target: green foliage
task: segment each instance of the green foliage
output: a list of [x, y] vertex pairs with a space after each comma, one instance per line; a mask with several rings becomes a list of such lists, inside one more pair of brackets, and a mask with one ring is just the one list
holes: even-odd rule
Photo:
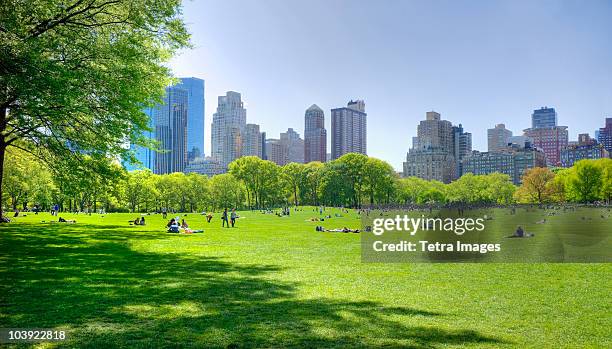
[[222, 174], [220, 175], [213, 176], [210, 183], [213, 207], [216, 209], [223, 209], [227, 208], [230, 209], [242, 206], [244, 199], [244, 187], [242, 183], [230, 174]]
[[[62, 167], [54, 171], [70, 171], [89, 163], [87, 157], [131, 157], [123, 145], [127, 139], [136, 144], [148, 144], [140, 133], [147, 128], [148, 119], [141, 109], [160, 100], [165, 87], [171, 82], [169, 69], [165, 64], [175, 51], [188, 45], [189, 36], [180, 17], [180, 0], [118, 0], [114, 1], [100, 0], [47, 0], [8, 0], [0, 2], [0, 121], [0, 169], [4, 169], [4, 157], [7, 147], [16, 147], [32, 153], [52, 166], [61, 163]], [[0, 182], [0, 196], [4, 186]]]

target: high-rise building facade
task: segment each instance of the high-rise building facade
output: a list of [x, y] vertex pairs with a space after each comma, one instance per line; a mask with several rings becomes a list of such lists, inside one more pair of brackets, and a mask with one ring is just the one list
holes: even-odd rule
[[260, 131], [260, 126], [256, 124], [246, 124], [244, 140], [242, 152], [242, 156], [256, 156], [263, 159], [263, 150], [262, 135]]
[[326, 162], [327, 144], [327, 135], [324, 120], [324, 111], [315, 104], [314, 104], [306, 110], [305, 115], [304, 151], [304, 162], [307, 163], [314, 161]]
[[154, 164], [154, 173], [159, 174], [163, 174], [175, 172], [182, 172], [186, 164], [187, 156], [186, 152], [187, 136], [188, 100], [188, 91], [182, 88], [176, 86], [166, 87], [166, 92], [164, 98], [163, 103], [154, 108], [155, 138], [159, 145], [160, 152], [156, 153]]
[[176, 86], [187, 91], [188, 95], [187, 136], [187, 142], [186, 146], [187, 152], [187, 162], [191, 161], [199, 157], [204, 156], [204, 124], [205, 116], [204, 112], [205, 108], [205, 101], [204, 97], [205, 83], [203, 79], [192, 77], [187, 78], [180, 78], [180, 83]]
[[286, 148], [286, 152], [287, 156], [286, 163], [296, 162], [297, 163], [304, 163], [304, 141], [297, 132], [290, 128], [285, 133], [281, 133], [280, 136], [281, 145]]
[[[157, 140], [162, 143], [166, 153], [158, 153], [150, 149], [130, 144], [130, 149], [134, 151], [136, 158], [142, 165], [125, 164], [127, 170], [133, 170], [139, 168], [146, 168], [155, 172], [160, 171], [173, 171], [177, 168], [185, 167], [185, 163], [180, 166], [178, 159], [183, 157], [180, 153], [185, 152], [185, 162], [204, 155], [204, 80], [194, 77], [189, 78], [180, 78], [180, 82], [176, 85], [166, 88], [166, 93], [161, 104], [142, 110], [149, 118], [149, 131], [145, 131], [142, 136], [151, 140]], [[185, 133], [183, 136], [181, 130], [171, 128], [175, 126], [181, 126], [175, 122], [181, 123], [180, 108], [186, 108], [185, 127]], [[159, 129], [161, 133], [157, 135], [158, 128], [155, 123], [159, 117], [161, 122]], [[172, 148], [173, 142], [177, 142], [179, 149]], [[184, 137], [185, 145], [178, 139]], [[171, 166], [173, 162], [178, 166]], [[171, 102], [174, 106], [166, 104]], [[155, 163], [159, 162], [159, 168]], [[156, 159], [160, 156], [159, 161]]]
[[568, 146], [568, 131], [566, 126], [556, 126], [552, 127], [546, 127], [532, 128], [524, 130], [524, 134], [532, 140], [532, 145], [540, 149], [545, 153], [548, 166], [560, 166], [560, 156], [561, 150]]
[[350, 153], [359, 153], [367, 155], [367, 115], [365, 112], [365, 104], [363, 100], [351, 101], [344, 107], [331, 110], [331, 148], [332, 159], [336, 159], [345, 154]]
[[280, 166], [287, 164], [288, 155], [287, 152], [288, 148], [283, 145], [280, 139], [266, 139], [265, 147], [266, 149], [266, 159], [275, 163]]
[[450, 182], [458, 176], [458, 159], [467, 156], [471, 151], [471, 134], [463, 131], [462, 125], [454, 127], [450, 121], [442, 120], [440, 114], [434, 111], [426, 112], [426, 119], [421, 121], [417, 128], [417, 136], [413, 138], [413, 146], [407, 154], [406, 161], [403, 165], [403, 176], [414, 176], [429, 180], [437, 180], [446, 183]]
[[553, 127], [557, 126], [557, 114], [554, 108], [543, 107], [540, 109], [534, 110], [532, 117], [532, 128], [544, 128]]
[[606, 118], [605, 128], [600, 128], [597, 133], [597, 139], [600, 144], [605, 148], [610, 155], [608, 156], [612, 156], [612, 117], [608, 118]]
[[487, 130], [488, 151], [491, 152], [497, 151], [506, 148], [509, 142], [509, 138], [513, 136], [512, 131], [505, 128], [505, 124], [496, 124], [494, 128]]
[[420, 122], [417, 128], [417, 137], [413, 138], [413, 149], [439, 149], [454, 155], [454, 135], [452, 123], [446, 120], [442, 120], [440, 114], [434, 111], [426, 112], [426, 119]]
[[522, 177], [527, 170], [536, 167], [546, 167], [546, 162], [544, 152], [531, 147], [522, 147], [514, 145], [492, 152], [473, 152], [462, 160], [463, 173], [472, 173], [476, 175], [484, 175], [497, 172], [508, 175], [514, 184], [520, 184]]
[[452, 126], [453, 134], [453, 147], [454, 151], [453, 154], [455, 161], [455, 165], [456, 177], [460, 176], [462, 172], [462, 159], [468, 155], [472, 152], [472, 134], [468, 132], [464, 132], [463, 128], [461, 124], [457, 126]]
[[[130, 148], [139, 164], [133, 164], [128, 162], [124, 162], [125, 170], [131, 171], [141, 169], [146, 169], [154, 171], [155, 151], [149, 148], [148, 148], [130, 143]], [[155, 139], [155, 123], [154, 125], [155, 117], [155, 108], [149, 107], [143, 110], [144, 114], [146, 114], [148, 118], [148, 130], [142, 132], [142, 137], [149, 140]]]
[[246, 109], [244, 108], [240, 93], [228, 91], [225, 96], [219, 96], [217, 111], [213, 115], [213, 120], [211, 128], [211, 154], [213, 159], [219, 162], [226, 167], [229, 163], [238, 158], [242, 155], [243, 136], [245, 132], [246, 124]]

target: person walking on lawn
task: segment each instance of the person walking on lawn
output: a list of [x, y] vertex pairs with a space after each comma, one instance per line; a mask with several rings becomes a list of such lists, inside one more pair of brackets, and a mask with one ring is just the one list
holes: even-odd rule
[[231, 222], [231, 226], [234, 227], [237, 216], [238, 216], [235, 210], [236, 209], [232, 209], [231, 216], [230, 215]]
[[227, 225], [228, 229], [230, 226], [228, 220], [228, 215], [227, 208], [225, 208], [223, 213], [222, 216], [222, 227], [225, 227], [227, 223]]

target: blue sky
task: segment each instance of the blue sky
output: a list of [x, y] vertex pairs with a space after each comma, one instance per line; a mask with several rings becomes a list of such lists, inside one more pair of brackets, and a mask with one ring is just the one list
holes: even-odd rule
[[364, 98], [368, 115], [368, 154], [386, 160], [399, 170], [416, 132], [416, 127], [427, 111], [434, 110], [455, 124], [462, 123], [465, 129], [473, 134], [473, 149], [486, 151], [486, 129], [502, 122], [516, 134], [529, 127], [531, 110], [544, 106], [556, 107], [560, 124], [569, 126], [570, 140], [575, 139], [578, 133], [591, 133], [603, 126], [605, 116], [612, 117], [612, 1], [467, 1], [429, 1], [387, 0], [373, 1], [307, 0], [195, 0], [184, 2], [184, 16], [192, 35], [193, 49], [182, 51], [170, 64], [176, 77], [194, 76], [206, 79], [206, 153], [210, 154], [210, 127], [218, 96], [229, 90], [241, 92], [247, 109], [247, 122], [259, 124], [271, 139], [291, 126], [303, 135], [305, 109], [314, 103], [324, 109], [328, 131], [330, 126], [330, 108], [345, 106], [349, 99]]

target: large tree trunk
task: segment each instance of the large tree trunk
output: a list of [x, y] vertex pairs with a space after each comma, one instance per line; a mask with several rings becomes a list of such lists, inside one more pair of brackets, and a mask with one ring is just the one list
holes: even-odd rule
[[4, 212], [3, 211], [3, 202], [2, 198], [3, 190], [3, 179], [4, 161], [5, 157], [6, 147], [4, 144], [4, 139], [0, 139], [0, 218], [3, 217]]

